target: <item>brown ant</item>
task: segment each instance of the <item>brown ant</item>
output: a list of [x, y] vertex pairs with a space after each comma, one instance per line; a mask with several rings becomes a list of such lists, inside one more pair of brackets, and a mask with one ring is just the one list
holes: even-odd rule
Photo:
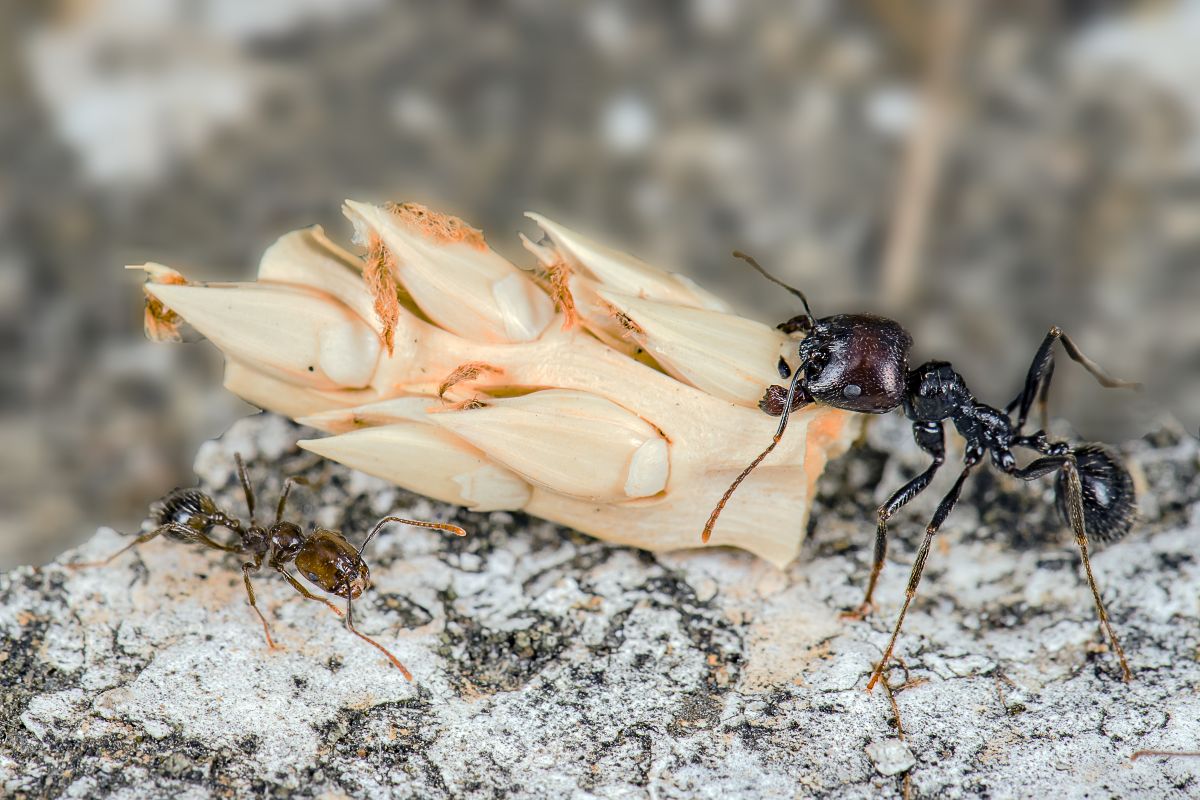
[[[298, 593], [308, 599], [323, 602], [341, 617], [343, 611], [328, 600], [312, 593], [288, 570], [292, 564], [306, 578], [324, 591], [345, 599], [345, 622], [347, 629], [382, 652], [407, 680], [413, 680], [410, 671], [386, 648], [357, 629], [353, 624], [352, 604], [370, 584], [369, 567], [361, 555], [367, 545], [389, 521], [448, 531], [460, 536], [466, 536], [466, 530], [452, 524], [418, 521], [389, 515], [380, 520], [356, 551], [341, 532], [318, 527], [308, 535], [295, 523], [283, 519], [286, 504], [294, 484], [304, 482], [302, 478], [290, 477], [285, 481], [276, 509], [275, 522], [266, 528], [255, 521], [255, 497], [241, 456], [235, 454], [238, 476], [245, 494], [250, 520], [248, 525], [220, 509], [211, 497], [198, 489], [175, 489], [152, 506], [153, 529], [101, 561], [69, 564], [73, 568], [104, 566], [132, 548], [164, 534], [175, 540], [197, 544], [250, 558], [242, 563], [244, 584], [250, 605], [261, 620], [268, 646], [275, 649], [266, 618], [258, 607], [250, 576], [266, 565], [281, 574]], [[237, 543], [225, 544], [210, 537], [215, 527], [224, 527], [239, 536]]]
[[[907, 359], [913, 339], [896, 321], [861, 313], [815, 318], [804, 294], [770, 275], [752, 258], [735, 250], [734, 255], [801, 300], [806, 312], [778, 325], [780, 331], [805, 333], [798, 347], [799, 364], [788, 386], [768, 386], [759, 408], [781, 420], [771, 443], [734, 481], [714, 509], [703, 530], [702, 540], [707, 543], [719, 515], [739, 484], [768, 456], [782, 438], [790, 412], [814, 402], [850, 411], [879, 414], [901, 407], [912, 424], [915, 443], [933, 459], [929, 467], [895, 492], [879, 509], [873, 565], [862, 606], [846, 615], [860, 619], [873, 609], [872, 596], [886, 556], [888, 519], [925, 489], [945, 461], [943, 426], [949, 420], [965, 440], [964, 468], [932, 517], [912, 568], [903, 606], [886, 649], [866, 687], [873, 690], [890, 658], [908, 607], [915, 596], [934, 537], [957, 502], [966, 478], [987, 454], [997, 470], [1029, 482], [1056, 472], [1056, 506], [1072, 528], [1101, 624], [1113, 646], [1126, 682], [1132, 675], [1104, 607], [1088, 558], [1088, 535], [1103, 542], [1119, 539], [1129, 530], [1134, 516], [1135, 494], [1130, 474], [1110, 450], [1098, 444], [1073, 445], [1049, 440], [1044, 430], [1023, 434], [1029, 412], [1036, 400], [1045, 429], [1047, 397], [1054, 368], [1053, 346], [1056, 341], [1104, 387], [1138, 389], [1141, 385], [1113, 379], [1091, 361], [1059, 327], [1052, 327], [1034, 356], [1022, 390], [1003, 410], [978, 402], [948, 362], [932, 360], [910, 371]], [[1012, 448], [1030, 449], [1040, 456], [1024, 467], [1018, 467]], [[789, 366], [780, 358], [780, 375], [789, 378]]]

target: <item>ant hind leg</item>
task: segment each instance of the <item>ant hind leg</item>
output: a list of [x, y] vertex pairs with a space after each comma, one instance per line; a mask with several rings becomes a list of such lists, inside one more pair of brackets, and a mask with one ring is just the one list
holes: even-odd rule
[[1020, 433], [1024, 427], [1033, 403], [1038, 401], [1044, 428], [1047, 418], [1046, 405], [1054, 367], [1053, 346], [1055, 341], [1061, 341], [1068, 356], [1091, 374], [1102, 387], [1109, 388], [1122, 388], [1140, 390], [1142, 384], [1122, 380], [1111, 377], [1097, 364], [1085, 355], [1065, 332], [1057, 326], [1052, 326], [1041, 343], [1030, 366], [1023, 390], [1006, 407], [1006, 413], [1018, 412], [1014, 433]]
[[[105, 566], [126, 552], [141, 544], [148, 542], [167, 532], [172, 531], [185, 536], [190, 539], [195, 539], [197, 531], [177, 523], [173, 522], [161, 525], [148, 532], [141, 534], [133, 541], [101, 560], [88, 562], [75, 562], [65, 565], [72, 569], [79, 569]], [[214, 546], [224, 548], [213, 541]]]
[[1127, 682], [1132, 681], [1132, 673], [1128, 665], [1124, 652], [1112, 627], [1090, 564], [1082, 484], [1074, 455], [1050, 456], [1036, 460], [1024, 468], [1012, 471], [1014, 476], [1029, 481], [1060, 470], [1065, 478], [1067, 516], [1080, 552], [1089, 588], [1093, 596], [1101, 626], [1111, 643], [1120, 665], [1123, 679]]
[[1123, 680], [1128, 683], [1133, 678], [1123, 650], [1113, 630], [1093, 574], [1088, 553], [1088, 542], [1086, 534], [1082, 494], [1082, 484], [1073, 458], [1063, 465], [1063, 470], [1066, 476], [1068, 499], [1068, 513], [1072, 528], [1085, 570], [1088, 583], [1094, 599], [1100, 621], [1112, 645], [1121, 667]]

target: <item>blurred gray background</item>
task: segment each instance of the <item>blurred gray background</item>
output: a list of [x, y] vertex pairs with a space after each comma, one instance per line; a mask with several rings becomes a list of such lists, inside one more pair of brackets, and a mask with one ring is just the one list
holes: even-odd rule
[[915, 357], [951, 359], [981, 399], [1001, 405], [1012, 397], [1047, 326], [1058, 322], [1110, 370], [1153, 383], [1145, 400], [1107, 397], [1071, 364], [1057, 370], [1054, 408], [1086, 437], [1116, 440], [1145, 433], [1164, 404], [1195, 426], [1200, 360], [1197, 252], [1200, 247], [1200, 3], [699, 0], [668, 2], [385, 2], [374, 0], [66, 0], [0, 3], [0, 568], [47, 560], [104, 524], [131, 531], [154, 497], [190, 482], [194, 447], [251, 409], [220, 391], [220, 360], [206, 345], [155, 346], [142, 339], [139, 279], [121, 266], [155, 259], [205, 279], [251, 278], [260, 254], [278, 234], [315, 222], [348, 239], [338, 206], [344, 197], [420, 201], [460, 215], [485, 230], [494, 248], [528, 266], [515, 234], [533, 229], [519, 214], [532, 208], [656, 263], [688, 273], [764, 322], [795, 314], [794, 303], [728, 257], [739, 247], [808, 292], [818, 315], [869, 309], [896, 315], [917, 337]]

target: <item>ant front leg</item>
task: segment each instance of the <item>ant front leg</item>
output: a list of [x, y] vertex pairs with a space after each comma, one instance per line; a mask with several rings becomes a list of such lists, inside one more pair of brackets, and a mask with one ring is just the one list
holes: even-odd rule
[[318, 601], [325, 604], [336, 614], [340, 617], [343, 616], [343, 611], [327, 599], [314, 594], [302, 584], [291, 574], [287, 570], [280, 566], [275, 566], [276, 570], [282, 575], [297, 592], [307, 599]]
[[978, 457], [968, 451], [969, 460], [953, 486], [941, 502], [927, 528], [925, 537], [915, 559], [906, 591], [906, 598], [887, 647], [867, 686], [867, 691], [872, 691], [892, 657], [892, 653], [908, 609], [916, 594], [931, 547], [934, 537], [958, 501], [964, 482], [978, 461]]
[[900, 488], [877, 510], [878, 521], [872, 569], [864, 598], [857, 610], [842, 612], [843, 619], [864, 619], [873, 608], [873, 594], [886, 558], [888, 523], [892, 516], [927, 488], [938, 470], [944, 464], [944, 437], [942, 424], [930, 422], [913, 423], [913, 435], [919, 447], [933, 457], [933, 461], [927, 469]]
[[1052, 326], [1038, 349], [1028, 372], [1023, 390], [1006, 408], [1006, 413], [1011, 415], [1015, 409], [1019, 412], [1013, 432], [1019, 434], [1023, 429], [1034, 401], [1038, 401], [1043, 430], [1047, 425], [1047, 399], [1054, 368], [1053, 347], [1055, 341], [1061, 341], [1068, 356], [1081, 365], [1105, 388], [1123, 388], [1139, 390], [1142, 384], [1113, 378], [1084, 354], [1067, 334], [1057, 326]]
[[257, 605], [255, 592], [250, 579], [251, 572], [257, 572], [261, 567], [263, 557], [259, 554], [253, 562], [246, 562], [242, 566], [244, 581], [249, 603], [262, 623], [269, 648], [276, 650], [277, 646], [271, 636], [267, 620]]

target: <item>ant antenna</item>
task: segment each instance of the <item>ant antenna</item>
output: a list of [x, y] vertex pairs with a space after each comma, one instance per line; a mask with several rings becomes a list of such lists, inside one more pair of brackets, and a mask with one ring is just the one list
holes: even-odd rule
[[763, 276], [772, 282], [787, 290], [787, 291], [800, 299], [804, 305], [805, 311], [810, 320], [816, 320], [810, 309], [809, 303], [803, 292], [781, 281], [769, 273], [751, 256], [739, 250], [735, 250], [731, 255], [746, 262]]
[[711, 537], [712, 531], [721, 512], [738, 487], [751, 472], [771, 453], [781, 440], [787, 425], [799, 380], [803, 374], [803, 370], [797, 370], [790, 383], [779, 425], [771, 443], [740, 473], [727, 490], [708, 518], [702, 533], [702, 542], [707, 543]]
[[388, 522], [398, 522], [412, 526], [442, 530], [453, 533], [458, 536], [466, 536], [466, 531], [462, 528], [452, 524], [420, 521], [394, 516], [387, 516], [380, 520], [366, 538], [358, 550], [360, 557], [367, 545]]

